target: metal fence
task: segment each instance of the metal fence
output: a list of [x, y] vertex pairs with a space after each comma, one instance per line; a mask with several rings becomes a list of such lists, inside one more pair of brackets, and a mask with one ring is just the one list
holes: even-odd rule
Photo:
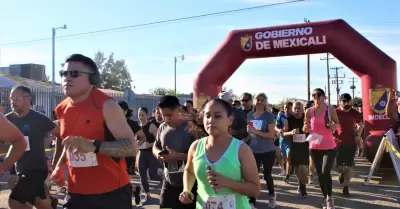
[[[31, 88], [32, 94], [32, 105], [33, 109], [37, 111], [42, 112], [49, 117], [51, 117], [52, 111], [51, 103], [52, 89], [50, 88]], [[144, 95], [136, 94], [133, 105], [134, 106], [129, 107], [134, 110], [134, 116], [131, 118], [135, 120], [137, 119], [137, 110], [141, 107], [146, 107], [150, 111], [156, 107], [159, 101], [162, 96], [158, 95]], [[4, 107], [4, 112], [5, 114], [11, 111], [11, 108], [9, 98], [10, 92], [12, 87], [7, 87], [5, 88], [0, 88], [0, 107]], [[103, 91], [112, 97], [117, 101], [127, 101], [123, 93], [110, 93], [105, 90]], [[60, 90], [56, 90], [55, 95], [56, 104], [62, 102], [65, 98], [64, 93]], [[182, 105], [186, 101], [192, 98], [185, 98], [181, 97], [179, 99]]]

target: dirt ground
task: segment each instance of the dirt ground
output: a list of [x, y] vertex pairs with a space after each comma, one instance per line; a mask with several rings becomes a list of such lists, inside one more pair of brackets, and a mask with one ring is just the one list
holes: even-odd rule
[[[400, 208], [400, 187], [396, 188], [389, 188], [370, 186], [363, 186], [364, 180], [368, 174], [370, 163], [363, 158], [357, 158], [353, 181], [350, 187], [352, 195], [349, 197], [343, 197], [341, 194], [341, 188], [337, 181], [338, 177], [337, 173], [333, 171], [335, 206], [339, 209], [347, 208], [350, 209], [389, 209]], [[291, 184], [287, 184], [282, 181], [282, 177], [278, 176], [279, 171], [278, 167], [274, 167], [274, 179], [277, 196], [277, 208], [282, 209], [295, 209], [302, 208], [306, 209], [321, 208], [321, 203], [323, 200], [320, 191], [320, 189], [313, 186], [308, 186], [308, 198], [299, 197], [296, 192], [297, 187], [295, 178], [292, 177]], [[155, 181], [150, 183], [152, 195], [155, 199], [150, 204], [142, 206], [135, 206], [133, 202], [133, 208], [155, 209], [160, 207], [158, 205], [159, 192], [160, 194], [159, 185]], [[6, 185], [7, 176], [0, 177], [1, 192], [0, 193], [0, 208], [7, 208], [7, 199], [10, 192]], [[384, 183], [398, 184], [392, 173], [379, 171], [374, 177], [371, 183], [378, 184], [383, 181], [381, 176], [384, 176]], [[257, 208], [260, 209], [264, 209], [268, 208], [266, 199], [267, 191], [263, 188], [262, 193], [258, 199]], [[60, 204], [58, 208], [62, 209], [61, 205], [63, 202], [64, 195], [58, 194], [55, 187], [52, 192], [52, 193], [59, 198]], [[135, 183], [138, 183], [138, 177], [134, 176], [131, 180]], [[261, 180], [263, 186], [265, 189], [265, 184], [263, 180]]]

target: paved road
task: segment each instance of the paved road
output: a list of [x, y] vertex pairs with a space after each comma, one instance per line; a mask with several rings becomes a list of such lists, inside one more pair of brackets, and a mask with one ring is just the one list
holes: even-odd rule
[[[341, 188], [337, 181], [337, 173], [333, 171], [334, 187], [334, 193], [336, 205], [338, 209], [348, 208], [361, 209], [389, 209], [400, 208], [400, 188], [395, 189], [367, 186], [362, 186], [364, 180], [367, 175], [370, 164], [365, 159], [357, 158], [357, 166], [354, 173], [353, 181], [351, 187], [352, 196], [348, 198], [341, 196]], [[300, 197], [296, 193], [297, 187], [295, 179], [293, 177], [291, 184], [285, 184], [278, 175], [279, 170], [276, 166], [273, 171], [276, 188], [278, 204], [279, 209], [296, 209], [301, 208], [308, 209], [321, 208], [322, 197], [320, 193], [320, 189], [313, 186], [308, 187], [309, 197], [305, 199]], [[143, 206], [133, 206], [133, 208], [155, 209], [158, 208], [159, 186], [156, 182], [151, 182], [151, 192], [155, 199], [151, 204]], [[4, 176], [0, 178], [0, 184], [3, 189], [0, 194], [0, 208], [6, 208], [8, 195], [10, 191], [6, 188], [6, 177]], [[257, 208], [268, 209], [266, 200], [267, 192], [265, 189], [265, 185], [262, 180], [263, 189], [258, 202]], [[138, 177], [134, 176], [131, 181], [138, 184]], [[57, 196], [60, 200], [62, 204], [63, 195], [58, 194]], [[373, 184], [379, 182], [379, 178], [374, 178]], [[55, 189], [52, 193], [56, 193]]]

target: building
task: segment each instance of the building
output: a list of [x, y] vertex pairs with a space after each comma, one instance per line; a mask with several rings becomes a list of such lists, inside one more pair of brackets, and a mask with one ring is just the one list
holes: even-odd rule
[[9, 67], [0, 67], [0, 74], [10, 75], [9, 74]]
[[42, 81], [46, 80], [45, 67], [45, 65], [33, 64], [15, 64], [9, 66], [9, 75], [17, 77], [25, 78], [38, 81]]

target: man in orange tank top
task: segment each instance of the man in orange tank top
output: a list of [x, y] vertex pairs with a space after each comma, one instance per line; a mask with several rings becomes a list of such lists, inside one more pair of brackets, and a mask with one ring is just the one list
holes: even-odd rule
[[133, 134], [119, 105], [113, 99], [96, 88], [100, 83], [100, 73], [95, 63], [91, 58], [78, 54], [74, 54], [67, 59], [60, 74], [62, 78], [62, 87], [67, 98], [57, 106], [55, 111], [60, 124], [62, 143], [64, 147], [63, 152], [52, 175], [52, 180], [60, 185], [64, 185], [64, 168], [68, 166], [68, 191], [67, 202], [63, 209], [87, 209], [91, 208], [106, 209], [132, 209], [132, 188], [126, 167], [124, 157], [135, 156], [138, 150], [138, 146]]

